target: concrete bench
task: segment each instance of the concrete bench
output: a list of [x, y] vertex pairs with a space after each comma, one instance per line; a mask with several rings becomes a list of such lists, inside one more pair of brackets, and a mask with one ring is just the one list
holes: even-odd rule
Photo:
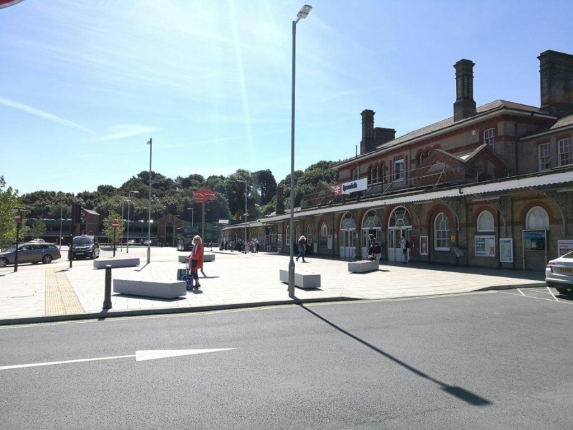
[[379, 270], [379, 260], [359, 260], [361, 261], [348, 262], [348, 271], [354, 273], [360, 273]]
[[[215, 254], [204, 254], [203, 257], [203, 262], [210, 262], [215, 261]], [[187, 263], [187, 256], [189, 255], [179, 255], [178, 258], [178, 262], [183, 263]]]
[[93, 261], [93, 265], [94, 269], [100, 269], [104, 268], [108, 265], [112, 266], [112, 268], [125, 267], [131, 267], [140, 265], [140, 258], [122, 258], [118, 259], [101, 259]]
[[[295, 286], [302, 289], [311, 289], [320, 288], [321, 284], [321, 278], [320, 274], [298, 271], [295, 270]], [[280, 282], [288, 283], [289, 271], [281, 269], [279, 274]]]
[[186, 295], [186, 281], [157, 282], [119, 279], [113, 279], [113, 292], [123, 294], [170, 299]]

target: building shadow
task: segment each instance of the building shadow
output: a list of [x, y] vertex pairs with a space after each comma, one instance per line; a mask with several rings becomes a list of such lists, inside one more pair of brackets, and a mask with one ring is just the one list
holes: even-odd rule
[[418, 376], [423, 378], [439, 386], [439, 388], [449, 394], [474, 406], [488, 406], [492, 404], [492, 402], [469, 391], [463, 388], [449, 385], [432, 377], [429, 375], [413, 367], [367, 342], [352, 334], [331, 322], [310, 309], [301, 304], [300, 306], [308, 312], [340, 332], [353, 339], [411, 372]]

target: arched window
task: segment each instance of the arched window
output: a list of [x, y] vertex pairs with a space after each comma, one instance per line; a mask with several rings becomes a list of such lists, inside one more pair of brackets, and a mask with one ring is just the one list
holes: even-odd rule
[[491, 232], [495, 230], [494, 219], [490, 211], [484, 210], [479, 214], [477, 221], [477, 232]]
[[547, 212], [541, 207], [538, 206], [531, 209], [528, 213], [526, 217], [526, 229], [540, 229], [549, 230], [549, 218]]
[[290, 227], [291, 226], [287, 225], [285, 234], [284, 243], [288, 245], [289, 243], [290, 245]]
[[300, 225], [297, 225], [296, 228], [295, 241], [298, 242], [299, 237], [300, 239], [301, 233], [301, 229]]
[[435, 220], [434, 225], [434, 250], [440, 251], [449, 250], [449, 221], [444, 213], [439, 213]]
[[389, 223], [389, 227], [399, 227], [410, 226], [412, 225], [408, 211], [404, 207], [399, 207], [394, 210], [390, 218]]
[[328, 228], [326, 223], [323, 223], [321, 226], [320, 232], [320, 236], [326, 238], [328, 235]]
[[356, 223], [354, 219], [353, 218], [351, 213], [347, 212], [344, 216], [341, 221], [340, 228], [342, 230], [355, 230], [356, 228]]

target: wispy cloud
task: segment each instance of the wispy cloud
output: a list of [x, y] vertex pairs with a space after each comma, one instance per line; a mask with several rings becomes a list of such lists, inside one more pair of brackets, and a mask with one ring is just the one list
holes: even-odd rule
[[65, 119], [57, 116], [37, 109], [25, 104], [11, 100], [0, 97], [0, 104], [1, 104], [23, 111], [32, 114], [69, 127], [81, 130], [86, 132], [90, 132], [92, 131], [83, 126], [74, 122]]
[[135, 124], [122, 124], [115, 126], [111, 127], [111, 133], [105, 136], [91, 140], [96, 142], [114, 140], [130, 137], [153, 132], [160, 130], [153, 127]]

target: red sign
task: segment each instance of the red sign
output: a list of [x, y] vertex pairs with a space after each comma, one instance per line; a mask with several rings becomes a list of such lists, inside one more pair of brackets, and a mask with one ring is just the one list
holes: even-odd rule
[[14, 216], [14, 220], [17, 224], [18, 223], [21, 221], [21, 215], [19, 211], [17, 211], [18, 212], [15, 212]]
[[112, 223], [112, 228], [117, 229], [119, 226], [119, 222], [116, 220], [115, 219]]
[[211, 200], [215, 200], [215, 192], [209, 189], [201, 189], [203, 190], [199, 190], [193, 191], [193, 198], [198, 202], [203, 202]]
[[23, 0], [0, 0], [0, 10], [1, 8], [5, 8], [11, 6], [12, 6], [18, 3]]

